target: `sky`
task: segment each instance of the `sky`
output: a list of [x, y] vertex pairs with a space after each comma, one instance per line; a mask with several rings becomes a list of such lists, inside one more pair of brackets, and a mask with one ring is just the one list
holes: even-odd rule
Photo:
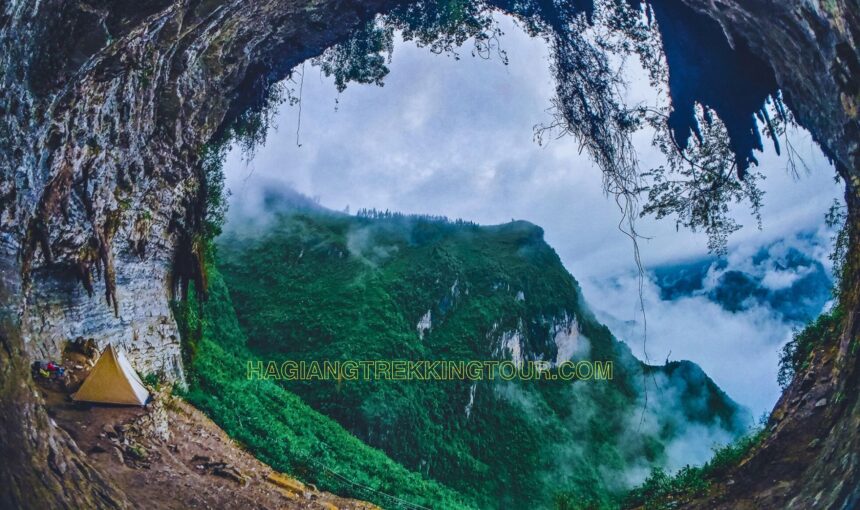
[[[771, 408], [780, 394], [776, 379], [779, 349], [797, 325], [767, 303], [747, 303], [739, 310], [729, 310], [713, 298], [721, 274], [730, 269], [753, 274], [762, 287], [775, 291], [792, 286], [806, 267], [784, 267], [785, 256], [792, 247], [829, 270], [830, 232], [823, 227], [825, 213], [841, 192], [832, 167], [803, 130], [791, 132], [791, 140], [811, 171], [794, 177], [770, 146], [759, 158], [765, 194], [761, 231], [743, 206], [736, 207], [743, 229], [731, 237], [727, 259], [711, 266], [698, 290], [665, 300], [653, 271], [699, 260], [710, 264], [706, 236], [676, 229], [673, 219], [638, 221], [641, 256], [649, 274], [643, 289], [648, 330], [644, 330], [631, 242], [617, 227], [621, 215], [614, 202], [603, 193], [600, 172], [570, 136], [539, 146], [533, 139], [533, 126], [551, 120], [547, 110], [555, 93], [546, 42], [530, 38], [509, 19], [497, 14], [505, 34], [501, 43], [510, 60], [473, 58], [466, 46], [460, 60], [416, 47], [412, 42], [397, 43], [384, 85], [350, 85], [342, 95], [317, 67], [305, 65], [300, 107], [282, 105], [266, 142], [250, 159], [237, 150], [229, 152], [225, 169], [232, 211], [254, 207], [264, 187], [289, 186], [334, 210], [369, 208], [449, 216], [491, 225], [523, 218], [544, 228], [546, 239], [580, 283], [589, 306], [641, 358], [661, 363], [666, 359], [695, 361], [733, 398], [747, 407], [755, 418]], [[633, 102], [654, 96], [643, 71], [630, 64], [628, 99]], [[656, 166], [663, 159], [650, 145], [651, 134], [643, 131], [634, 138], [642, 167]], [[749, 260], [764, 247], [772, 257], [754, 267]]]

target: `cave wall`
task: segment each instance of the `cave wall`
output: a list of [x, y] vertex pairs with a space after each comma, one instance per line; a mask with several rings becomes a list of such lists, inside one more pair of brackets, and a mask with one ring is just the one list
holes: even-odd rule
[[26, 350], [32, 359], [61, 359], [61, 353], [67, 341], [81, 337], [95, 339], [100, 349], [109, 343], [122, 348], [139, 372], [161, 374], [168, 380], [183, 381], [184, 377], [182, 368], [180, 339], [167, 297], [171, 292], [171, 270], [170, 247], [164, 247], [143, 259], [123, 253], [118, 253], [115, 261], [117, 310], [113, 309], [101, 295], [90, 295], [75, 276], [67, 271], [42, 268], [33, 273], [24, 320]]
[[284, 77], [292, 67], [346, 36], [350, 30], [384, 8], [385, 1], [312, 0], [307, 2], [263, 1], [34, 2], [6, 2], [0, 30], [0, 60], [6, 85], [0, 98], [4, 152], [0, 157], [0, 231], [14, 253], [23, 279], [22, 299], [11, 308], [23, 317], [25, 348], [31, 356], [57, 358], [64, 342], [81, 336], [94, 338], [99, 344], [120, 343], [138, 368], [180, 378], [178, 333], [168, 303], [185, 279], [200, 278], [202, 203], [199, 162], [202, 147], [229, 117], [262, 97], [268, 84]]
[[860, 151], [860, 26], [860, 4], [855, 0], [683, 0], [690, 6], [719, 21], [730, 41], [744, 40], [753, 52], [772, 67], [786, 101], [800, 124], [810, 131], [815, 139], [835, 162], [850, 188], [857, 188]]
[[68, 435], [51, 423], [29, 376], [30, 356], [56, 357], [64, 342], [79, 336], [92, 337], [102, 345], [113, 340], [126, 347], [138, 368], [180, 378], [178, 330], [168, 305], [182, 279], [200, 278], [202, 199], [199, 164], [201, 147], [234, 115], [263, 96], [267, 84], [283, 78], [294, 65], [323, 51], [387, 6], [387, 1], [321, 0], [296, 1], [128, 0], [114, 1], [2, 0], [0, 6], [0, 249], [0, 455], [0, 508], [122, 508], [129, 502], [93, 469]]

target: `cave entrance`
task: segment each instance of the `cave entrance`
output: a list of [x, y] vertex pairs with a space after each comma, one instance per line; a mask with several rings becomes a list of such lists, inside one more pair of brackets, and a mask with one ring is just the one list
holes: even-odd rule
[[[579, 10], [576, 18], [545, 18], [546, 27], [535, 27], [530, 13], [509, 14], [478, 9], [451, 27], [416, 23], [410, 17], [371, 24], [355, 38], [296, 68], [255, 122], [264, 127], [236, 141], [226, 154], [224, 188], [229, 191], [225, 230], [229, 234], [270, 228], [272, 217], [287, 210], [330, 210], [344, 215], [374, 218], [393, 212], [459, 219], [496, 226], [523, 219], [540, 227], [568, 271], [577, 279], [588, 308], [642, 361], [655, 366], [686, 359], [694, 362], [746, 410], [750, 423], [771, 409], [779, 396], [780, 351], [797, 329], [832, 307], [833, 240], [838, 228], [824, 220], [828, 212], [840, 216], [844, 206], [834, 168], [805, 130], [794, 123], [767, 75], [708, 83], [724, 72], [739, 73], [755, 65], [743, 51], [717, 45], [707, 67], [692, 61], [683, 26], [701, 22], [690, 12], [668, 13], [659, 1], [650, 10], [636, 11], [635, 26], [618, 29], [606, 6]], [[678, 465], [705, 462], [715, 437], [696, 445], [677, 443]], [[714, 181], [695, 180], [714, 166], [724, 169], [709, 178], [738, 179], [726, 196], [695, 195]], [[623, 172], [607, 177], [607, 170], [619, 161], [632, 162], [646, 177], [631, 184]], [[546, 30], [577, 26], [583, 37], [560, 42]], [[589, 92], [593, 111], [571, 111], [571, 96]], [[610, 134], [585, 125], [597, 115], [610, 124]], [[704, 215], [696, 209], [709, 201], [716, 207]], [[728, 88], [734, 104], [713, 89]], [[376, 82], [384, 87], [360, 85], [352, 82]], [[347, 251], [359, 249], [348, 238]], [[655, 27], [663, 19], [663, 35]]]

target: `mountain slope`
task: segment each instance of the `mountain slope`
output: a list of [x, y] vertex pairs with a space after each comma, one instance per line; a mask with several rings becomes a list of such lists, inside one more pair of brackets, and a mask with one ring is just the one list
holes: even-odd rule
[[374, 213], [356, 217], [308, 209], [282, 213], [261, 228], [244, 227], [222, 237], [218, 261], [254, 360], [475, 360], [500, 359], [562, 361], [572, 358], [614, 362], [614, 378], [610, 381], [283, 381], [279, 384], [407, 468], [450, 487], [485, 508], [547, 507], [573, 493], [578, 501], [605, 504], [654, 465], [675, 466], [672, 441], [731, 439], [743, 430], [741, 410], [694, 364], [685, 362], [646, 368], [592, 316], [583, 302], [578, 285], [543, 239], [542, 229], [524, 221], [490, 227], [438, 219]]
[[455, 509], [476, 507], [473, 503], [434, 482], [406, 470], [379, 451], [364, 444], [330, 419], [312, 410], [294, 394], [267, 380], [247, 380], [245, 361], [252, 357], [246, 346], [246, 339], [237, 322], [228, 291], [217, 268], [209, 266], [209, 298], [198, 307], [194, 297], [177, 305], [177, 316], [185, 340], [194, 354], [190, 361], [189, 388], [185, 396], [187, 400], [202, 410], [232, 437], [260, 459], [274, 468], [341, 495], [350, 494], [387, 507], [391, 504], [390, 493], [416, 504]]

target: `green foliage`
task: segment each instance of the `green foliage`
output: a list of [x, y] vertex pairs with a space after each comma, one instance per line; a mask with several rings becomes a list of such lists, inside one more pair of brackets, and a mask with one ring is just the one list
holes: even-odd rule
[[314, 65], [319, 66], [325, 75], [334, 77], [335, 84], [339, 92], [344, 91], [348, 82], [382, 85], [384, 77], [388, 74], [389, 70], [386, 64], [390, 62], [390, 56], [393, 50], [393, 28], [372, 21], [353, 34], [351, 38], [345, 42], [329, 48], [319, 57], [313, 60]]
[[828, 339], [837, 338], [845, 314], [841, 306], [837, 306], [829, 312], [821, 315], [802, 330], [795, 332], [792, 339], [783, 347], [779, 361], [778, 382], [783, 389], [788, 386], [797, 374], [803, 372], [808, 366], [812, 352], [817, 345], [827, 344]]
[[147, 373], [142, 379], [145, 385], [152, 388], [156, 388], [160, 387], [161, 379], [158, 375], [154, 373]]
[[607, 499], [605, 495], [585, 494], [581, 491], [566, 491], [556, 494], [553, 508], [556, 510], [593, 510], [616, 509], [617, 505], [612, 501]]
[[[330, 419], [314, 411], [293, 394], [271, 381], [247, 379], [245, 362], [253, 357], [245, 348], [246, 339], [235, 317], [228, 292], [216, 268], [210, 267], [209, 298], [202, 306], [202, 331], [195, 354], [189, 367], [189, 389], [182, 395], [190, 402], [204, 411], [232, 437], [259, 458], [276, 469], [317, 485], [322, 489], [374, 502], [386, 508], [399, 508], [392, 496], [419, 505], [436, 508], [457, 509], [476, 508], [474, 503], [433, 481], [405, 469], [380, 451], [367, 446]], [[184, 324], [184, 330], [194, 329], [194, 325]]]
[[842, 286], [845, 263], [849, 246], [848, 213], [845, 205], [834, 199], [834, 202], [825, 217], [825, 222], [827, 226], [835, 231], [835, 233], [832, 239], [834, 246], [833, 251], [829, 257], [833, 265], [832, 271], [834, 280], [833, 287], [834, 297], [838, 298]]
[[767, 436], [767, 431], [763, 424], [756, 430], [723, 447], [714, 450], [714, 456], [702, 469], [707, 477], [719, 476], [725, 473], [732, 468], [737, 466], [754, 448], [761, 444]]
[[821, 315], [802, 330], [796, 330], [791, 340], [783, 346], [780, 356], [777, 380], [781, 388], [786, 388], [793, 380], [795, 376], [808, 368], [812, 353], [816, 346], [826, 345], [834, 339], [838, 338], [844, 318], [844, 311], [839, 301], [841, 287], [849, 241], [846, 207], [835, 200], [825, 218], [827, 226], [835, 231], [833, 238], [834, 248], [829, 257], [833, 264], [833, 294], [837, 304], [828, 312]]
[[206, 240], [212, 240], [221, 234], [226, 215], [229, 194], [225, 187], [225, 178], [223, 170], [223, 164], [229, 145], [225, 144], [209, 144], [204, 147], [201, 154], [202, 182], [204, 189], [204, 200], [202, 201], [205, 205], [203, 228], [201, 234]]
[[428, 47], [433, 53], [450, 55], [459, 60], [458, 50], [471, 39], [473, 43], [472, 55], [487, 59], [495, 54], [503, 63], [507, 63], [507, 56], [498, 44], [503, 33], [496, 22], [488, 5], [484, 1], [461, 0], [426, 0], [399, 6], [384, 18], [386, 23], [400, 31], [404, 40], [416, 42], [419, 47]]
[[171, 301], [171, 307], [178, 326], [181, 339], [183, 363], [184, 367], [191, 367], [199, 347], [203, 332], [202, 310], [203, 302], [196, 294], [196, 290], [192, 283], [189, 287], [189, 293], [184, 300]]
[[714, 454], [711, 460], [701, 467], [686, 466], [673, 475], [669, 475], [663, 469], [655, 468], [642, 485], [629, 492], [622, 502], [622, 508], [643, 508], [647, 510], [661, 510], [675, 508], [683, 501], [706, 495], [717, 477], [723, 475], [736, 466], [752, 452], [766, 437], [766, 429], [762, 427], [738, 439], [733, 443], [714, 449]]
[[256, 148], [265, 144], [267, 135], [279, 107], [286, 102], [294, 104], [292, 90], [287, 82], [275, 82], [264, 86], [257, 100], [233, 120], [226, 131], [216, 141], [216, 145], [227, 145], [236, 143], [245, 155], [252, 156]]
[[654, 129], [653, 143], [666, 157], [668, 162], [641, 175], [648, 184], [640, 188], [638, 192], [647, 192], [647, 201], [641, 212], [642, 217], [652, 213], [658, 220], [673, 214], [676, 218], [676, 226], [688, 228], [694, 232], [699, 228], [708, 235], [708, 247], [715, 254], [722, 255], [726, 253], [728, 236], [742, 227], [731, 215], [730, 204], [747, 201], [759, 225], [763, 193], [756, 182], [764, 178], [760, 173], [747, 173], [744, 179], [737, 179], [735, 158], [726, 129], [721, 122], [706, 110], [699, 108], [700, 138], [687, 148], [679, 147], [668, 127], [666, 111], [643, 111], [643, 115]]
[[[617, 367], [614, 381], [594, 382], [410, 381], [287, 381], [281, 386], [401, 464], [465, 495], [481, 508], [547, 508], [553, 505], [560, 490], [603, 506], [611, 494], [624, 488], [607, 482], [607, 473], [620, 473], [630, 462], [663, 462], [663, 443], [677, 434], [677, 419], [710, 423], [717, 415], [726, 423], [733, 422], [734, 404], [705, 377], [683, 382], [679, 416], [658, 416], [659, 434], [631, 433], [630, 424], [638, 415], [643, 365], [583, 308], [578, 285], [546, 243], [541, 229], [524, 221], [490, 227], [435, 218], [405, 216], [390, 212], [364, 211], [358, 217], [322, 212], [278, 214], [264, 234], [228, 233], [219, 241], [219, 262], [250, 351], [257, 359], [286, 360], [411, 359], [482, 360], [511, 356], [498, 345], [502, 333], [518, 332], [527, 357], [556, 358], [555, 327], [573, 319], [590, 346], [589, 359], [614, 361]], [[680, 382], [690, 374], [669, 366], [652, 369]], [[431, 329], [420, 335], [415, 326], [430, 311]], [[696, 405], [703, 401], [709, 404], [703, 415]]]
[[498, 40], [503, 34], [485, 2], [466, 0], [425, 0], [398, 6], [387, 14], [366, 24], [346, 41], [329, 48], [319, 57], [313, 59], [312, 63], [320, 67], [325, 76], [333, 76], [338, 91], [343, 92], [349, 83], [375, 84], [381, 86], [389, 71], [395, 31], [406, 41], [415, 41], [419, 47], [426, 47], [436, 54], [444, 53], [460, 59], [458, 50], [471, 39], [473, 46], [472, 55], [486, 59], [497, 56], [503, 63], [507, 63], [507, 57]]

